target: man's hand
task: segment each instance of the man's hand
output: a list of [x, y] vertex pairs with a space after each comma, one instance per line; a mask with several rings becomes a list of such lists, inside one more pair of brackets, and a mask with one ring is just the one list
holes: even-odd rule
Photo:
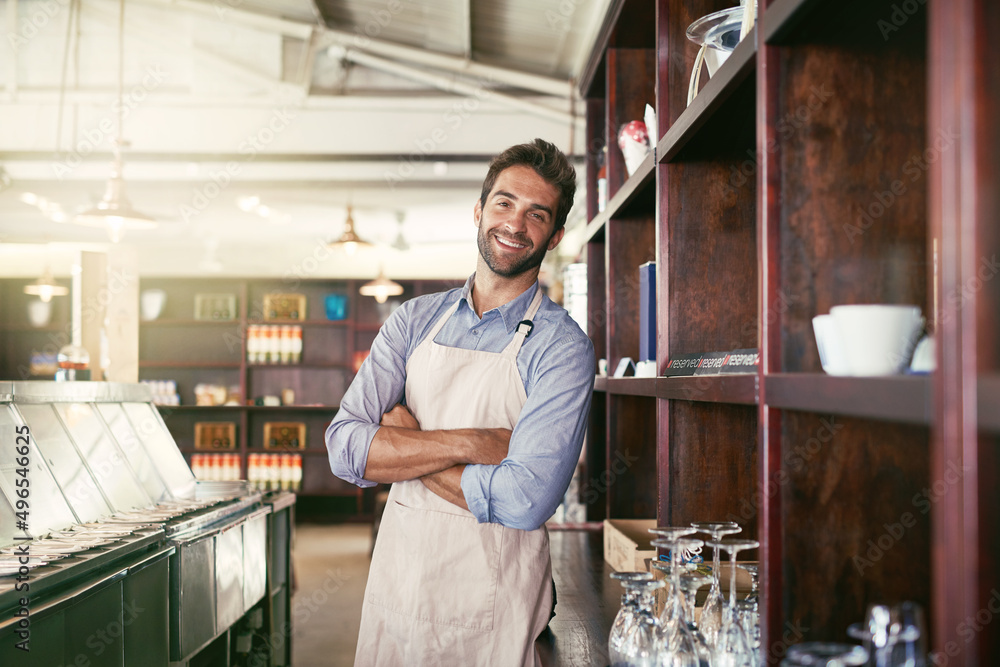
[[421, 431], [419, 423], [407, 407], [400, 404], [398, 404], [389, 411], [383, 415], [380, 424], [386, 426], [411, 429]]

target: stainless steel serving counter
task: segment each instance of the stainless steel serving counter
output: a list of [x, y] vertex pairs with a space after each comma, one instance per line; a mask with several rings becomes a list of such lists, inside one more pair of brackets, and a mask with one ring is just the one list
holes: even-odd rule
[[[269, 581], [287, 582], [287, 571], [271, 572], [270, 561], [288, 568], [293, 494], [265, 498], [242, 482], [198, 484], [142, 385], [87, 382], [0, 382], [0, 665], [140, 665], [229, 664], [255, 653], [254, 664], [288, 665], [288, 646], [274, 651], [267, 634], [285, 633], [290, 644], [287, 585], [272, 590]], [[281, 521], [271, 521], [271, 513], [282, 514]]]

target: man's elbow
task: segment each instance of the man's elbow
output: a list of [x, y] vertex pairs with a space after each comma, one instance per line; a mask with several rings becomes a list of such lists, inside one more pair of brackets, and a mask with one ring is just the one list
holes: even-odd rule
[[555, 510], [549, 511], [544, 510], [529, 505], [513, 508], [509, 511], [495, 512], [494, 517], [503, 517], [498, 520], [500, 524], [508, 528], [528, 531], [535, 530], [543, 526], [546, 521], [552, 516]]

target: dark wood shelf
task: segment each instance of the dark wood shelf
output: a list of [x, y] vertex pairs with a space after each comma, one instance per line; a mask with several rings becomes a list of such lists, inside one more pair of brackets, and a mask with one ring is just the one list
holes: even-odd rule
[[315, 327], [323, 327], [327, 326], [334, 327], [344, 327], [352, 325], [352, 321], [348, 319], [340, 320], [312, 319], [300, 320], [288, 319], [278, 320], [256, 321], [251, 324], [258, 326], [278, 326], [291, 325]]
[[190, 405], [157, 405], [156, 407], [162, 412], [192, 411], [196, 412], [201, 411], [228, 411], [237, 412], [245, 409], [249, 406], [237, 405], [222, 405], [218, 406]]
[[[700, 129], [714, 116], [720, 113], [733, 93], [755, 72], [757, 51], [756, 44], [756, 27], [737, 46], [729, 57], [667, 131], [658, 143], [656, 154], [660, 163], [671, 162], [698, 134]], [[744, 110], [734, 110], [735, 114]], [[749, 112], [754, 113], [752, 107]]]
[[180, 368], [203, 369], [241, 369], [241, 364], [237, 362], [210, 362], [190, 361], [186, 362], [176, 361], [147, 361], [139, 361], [139, 368]]
[[760, 24], [763, 24], [763, 35], [765, 43], [777, 43], [782, 41], [800, 25], [805, 17], [815, 8], [824, 4], [818, 0], [775, 0], [767, 9], [760, 18]]
[[163, 411], [231, 411], [236, 412], [240, 411], [269, 412], [289, 411], [304, 412], [335, 412], [339, 410], [339, 406], [291, 405], [273, 406], [239, 405], [206, 406], [190, 405], [180, 405], [176, 406], [166, 405], [158, 405], [157, 407]]
[[758, 404], [758, 376], [754, 374], [735, 374], [731, 375], [713, 375], [678, 377], [657, 377], [657, 397], [665, 399], [753, 405]]
[[656, 384], [657, 378], [653, 377], [647, 378], [624, 377], [626, 378], [598, 378], [604, 380], [604, 388], [601, 390], [616, 395], [626, 395], [656, 397]]
[[834, 414], [886, 421], [930, 425], [932, 418], [932, 392], [930, 376], [844, 377], [805, 373], [801, 374], [776, 374], [765, 376], [765, 398], [770, 407], [826, 414]]
[[655, 150], [650, 152], [637, 169], [607, 203], [605, 210], [599, 213], [588, 223], [585, 235], [586, 242], [593, 241], [598, 239], [603, 232], [608, 220], [618, 217], [626, 213], [633, 204], [644, 194], [652, 194], [655, 174], [654, 166]]
[[979, 375], [977, 392], [978, 402], [977, 410], [980, 430], [993, 433], [1000, 433], [1000, 374]]
[[380, 323], [357, 323], [355, 326], [355, 332], [377, 332], [381, 328], [382, 324]]
[[247, 449], [247, 453], [265, 454], [287, 454], [310, 455], [321, 455], [328, 456], [327, 450], [323, 449], [303, 449], [299, 450], [291, 449], [284, 450], [280, 449], [272, 449], [248, 447]]

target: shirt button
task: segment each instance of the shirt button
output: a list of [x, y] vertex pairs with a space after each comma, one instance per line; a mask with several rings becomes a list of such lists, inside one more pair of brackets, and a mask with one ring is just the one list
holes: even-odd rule
[[476, 329], [472, 330], [472, 332], [474, 335], [478, 335], [478, 330], [474, 330]]

